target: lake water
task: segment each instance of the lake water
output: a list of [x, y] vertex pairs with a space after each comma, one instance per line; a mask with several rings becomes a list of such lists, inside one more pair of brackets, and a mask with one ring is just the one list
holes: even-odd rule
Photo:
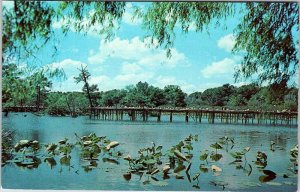
[[[235, 145], [228, 151], [240, 151], [246, 147], [251, 147], [250, 151], [246, 154], [247, 162], [252, 168], [251, 175], [246, 171], [229, 163], [235, 160], [224, 150], [217, 151], [224, 156], [217, 162], [210, 161], [208, 167], [215, 165], [223, 169], [218, 176], [210, 170], [206, 173], [200, 172], [199, 180], [188, 180], [188, 176], [184, 171], [180, 172], [184, 179], [176, 179], [171, 170], [168, 178], [163, 178], [161, 171], [152, 177], [146, 174], [141, 177], [133, 174], [128, 182], [122, 175], [128, 171], [128, 162], [120, 158], [117, 163], [103, 160], [101, 153], [96, 168], [86, 173], [83, 167], [84, 162], [79, 157], [80, 150], [76, 146], [71, 154], [70, 167], [60, 163], [60, 156], [55, 156], [56, 164], [52, 167], [42, 161], [38, 168], [30, 169], [22, 168], [13, 163], [9, 163], [2, 167], [2, 187], [17, 189], [64, 189], [117, 190], [170, 190], [175, 191], [190, 190], [223, 190], [221, 186], [212, 185], [210, 181], [216, 182], [221, 181], [226, 183], [225, 190], [237, 191], [295, 191], [297, 187], [297, 176], [288, 169], [293, 165], [290, 161], [289, 152], [297, 142], [297, 127], [292, 127], [214, 124], [204, 124], [179, 122], [180, 117], [174, 117], [174, 123], [148, 121], [150, 122], [111, 121], [91, 120], [87, 117], [80, 117], [76, 118], [66, 117], [36, 116], [29, 113], [10, 113], [8, 118], [2, 116], [2, 126], [7, 129], [15, 130], [14, 142], [22, 139], [37, 140], [43, 144], [56, 142], [67, 137], [70, 142], [76, 142], [75, 132], [80, 136], [89, 134], [93, 131], [98, 136], [105, 136], [120, 143], [117, 149], [136, 158], [139, 148], [152, 146], [151, 142], [163, 146], [162, 153], [191, 134], [199, 134], [199, 141], [192, 141], [193, 151], [192, 165], [189, 174], [191, 178], [199, 172], [199, 165], [207, 163], [199, 159], [200, 153], [206, 149], [213, 151], [210, 145], [218, 141], [219, 137], [227, 136], [234, 137]], [[259, 181], [259, 177], [264, 175], [255, 165], [257, 151], [262, 151], [268, 155], [268, 165], [263, 169], [275, 171], [277, 177], [271, 181], [263, 183]], [[271, 141], [275, 142], [274, 151], [270, 150]], [[148, 180], [156, 181], [149, 184]], [[284, 173], [289, 178], [283, 178]]]

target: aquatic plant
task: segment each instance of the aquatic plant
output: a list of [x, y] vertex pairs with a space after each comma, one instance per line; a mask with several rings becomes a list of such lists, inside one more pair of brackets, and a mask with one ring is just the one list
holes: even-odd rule
[[270, 170], [262, 170], [261, 172], [265, 174], [259, 177], [259, 181], [263, 183], [268, 182], [276, 178], [276, 173]]
[[230, 143], [231, 145], [231, 150], [234, 146], [235, 142], [234, 143], [234, 138], [233, 137], [229, 137], [225, 135], [224, 137], [219, 138], [218, 144], [219, 143], [223, 145], [226, 145], [226, 152], [228, 152], [228, 147]]
[[298, 168], [297, 170], [298, 164], [298, 144], [297, 144], [291, 149], [289, 155], [290, 153], [290, 160], [293, 164], [293, 166], [291, 170], [295, 173], [298, 173]]
[[200, 160], [204, 161], [205, 160], [208, 165], [207, 157], [208, 159], [208, 150], [206, 150], [200, 155], [199, 159], [200, 157]]
[[264, 169], [267, 165], [267, 156], [264, 152], [258, 151], [257, 154], [255, 163], [259, 169]]
[[219, 154], [217, 152], [218, 149], [223, 149], [223, 147], [217, 142], [215, 143], [210, 145], [210, 147], [215, 149], [216, 150], [215, 154]]

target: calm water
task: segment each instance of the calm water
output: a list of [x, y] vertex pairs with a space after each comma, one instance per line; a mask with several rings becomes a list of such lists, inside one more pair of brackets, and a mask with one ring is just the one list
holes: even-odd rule
[[[82, 189], [105, 190], [188, 190], [222, 190], [222, 187], [211, 185], [209, 181], [221, 181], [229, 183], [224, 190], [255, 191], [297, 191], [297, 177], [287, 169], [292, 165], [289, 159], [289, 151], [297, 142], [297, 127], [250, 126], [238, 125], [184, 123], [179, 121], [171, 123], [165, 122], [149, 122], [111, 121], [90, 120], [86, 117], [79, 117], [74, 119], [69, 117], [56, 117], [44, 116], [40, 117], [29, 113], [20, 113], [16, 114], [10, 113], [8, 118], [2, 117], [4, 128], [15, 130], [15, 141], [22, 139], [37, 140], [45, 144], [58, 141], [66, 137], [72, 142], [76, 141], [75, 133], [81, 136], [94, 132], [99, 136], [106, 136], [121, 143], [117, 149], [136, 158], [138, 149], [150, 146], [152, 141], [163, 146], [162, 153], [190, 134], [199, 134], [199, 141], [193, 141], [193, 155], [190, 173], [191, 178], [198, 172], [200, 163], [206, 163], [199, 160], [200, 152], [206, 149], [211, 150], [210, 145], [225, 135], [234, 137], [236, 143], [231, 151], [237, 151], [249, 146], [251, 150], [247, 153], [247, 162], [252, 165], [252, 172], [248, 177], [246, 172], [228, 163], [235, 161], [224, 149], [218, 152], [224, 155], [220, 161], [211, 163], [224, 169], [218, 177], [210, 171], [206, 173], [201, 173], [199, 177], [199, 189], [192, 186], [197, 184], [197, 180], [189, 182], [185, 170], [180, 173], [185, 179], [177, 179], [170, 173], [170, 178], [164, 180], [161, 173], [156, 174], [155, 178], [163, 182], [163, 186], [142, 183], [150, 178], [146, 175], [142, 176], [132, 175], [131, 181], [126, 181], [122, 176], [128, 169], [128, 162], [120, 158], [118, 164], [103, 161], [100, 154], [97, 168], [85, 173], [82, 162], [79, 157], [79, 149], [75, 147], [71, 155], [71, 166], [60, 165], [59, 157], [56, 157], [56, 165], [52, 168], [46, 163], [42, 162], [38, 168], [29, 170], [19, 167], [12, 163], [2, 167], [2, 188], [27, 189]], [[268, 156], [268, 164], [265, 169], [271, 170], [277, 173], [277, 177], [272, 181], [265, 183], [260, 182], [259, 177], [264, 174], [260, 172], [252, 161], [256, 160], [256, 151], [264, 151]], [[270, 141], [275, 141], [275, 152], [270, 150]], [[288, 174], [290, 178], [283, 178], [283, 174]]]

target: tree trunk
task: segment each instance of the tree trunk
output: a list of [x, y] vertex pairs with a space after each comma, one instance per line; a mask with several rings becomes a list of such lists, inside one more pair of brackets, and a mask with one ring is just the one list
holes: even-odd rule
[[86, 75], [82, 67], [83, 81], [84, 81], [87, 92], [88, 100], [89, 98], [90, 108], [94, 107], [93, 106], [92, 101], [89, 88], [89, 85], [87, 81]]

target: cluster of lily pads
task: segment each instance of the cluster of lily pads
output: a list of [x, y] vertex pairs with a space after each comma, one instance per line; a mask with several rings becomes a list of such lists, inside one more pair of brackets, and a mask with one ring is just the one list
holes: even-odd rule
[[[190, 183], [193, 183], [193, 187], [199, 189], [199, 178], [201, 174], [205, 174], [211, 171], [215, 177], [221, 175], [222, 168], [215, 163], [224, 157], [221, 151], [225, 151], [234, 159], [228, 165], [234, 165], [236, 169], [243, 170], [248, 177], [252, 172], [252, 163], [247, 161], [247, 153], [251, 150], [250, 146], [238, 151], [233, 150], [235, 143], [234, 138], [226, 136], [219, 138], [216, 142], [211, 144], [209, 149], [204, 149], [199, 156], [200, 161], [199, 171], [190, 176], [190, 169], [192, 165], [193, 157], [193, 141], [198, 142], [198, 135], [189, 135], [175, 145], [163, 152], [163, 146], [157, 145], [153, 142], [150, 146], [137, 150], [137, 156], [133, 157], [126, 152], [115, 150], [120, 143], [116, 141], [112, 141], [105, 136], [97, 136], [94, 132], [88, 135], [80, 136], [76, 135], [77, 142], [73, 143], [68, 142], [68, 138], [61, 140], [56, 143], [42, 144], [35, 140], [20, 140], [13, 148], [10, 153], [9, 159], [4, 159], [3, 166], [8, 163], [14, 163], [18, 166], [28, 169], [38, 168], [42, 161], [48, 164], [52, 168], [57, 165], [55, 157], [59, 157], [60, 164], [73, 168], [70, 163], [72, 151], [76, 146], [80, 151], [80, 158], [81, 166], [86, 173], [97, 168], [99, 159], [101, 154], [102, 161], [118, 165], [120, 160], [128, 161], [128, 169], [123, 173], [123, 177], [126, 181], [130, 181], [133, 174], [138, 176], [143, 184], [147, 184], [163, 186], [169, 184], [165, 181], [170, 178], [179, 179], [184, 179], [186, 177]], [[252, 162], [262, 174], [259, 178], [259, 182], [269, 182], [276, 178], [277, 174], [270, 170], [265, 169], [268, 163], [268, 157], [265, 152], [257, 151], [256, 160]], [[298, 171], [298, 145], [295, 145], [290, 151], [290, 160], [292, 164], [289, 170], [296, 174]], [[224, 188], [229, 184], [219, 180], [211, 180], [210, 184]], [[274, 143], [271, 142], [270, 148], [272, 152]], [[289, 174], [284, 174], [283, 177], [288, 178]], [[78, 173], [78, 170], [74, 173]]]
[[128, 161], [129, 165], [129, 169], [123, 176], [128, 182], [131, 178], [131, 174], [136, 174], [140, 176], [140, 181], [144, 177], [143, 184], [163, 185], [167, 185], [167, 182], [160, 181], [157, 179], [157, 175], [161, 175], [164, 180], [168, 179], [170, 178], [171, 170], [173, 170], [172, 176], [177, 179], [184, 179], [184, 176], [179, 173], [184, 170], [188, 176], [189, 181], [190, 177], [188, 173], [191, 166], [191, 160], [193, 156], [191, 152], [193, 149], [192, 145], [192, 141], [198, 141], [198, 135], [190, 135], [182, 141], [180, 141], [177, 145], [173, 146], [168, 150], [164, 153], [162, 153], [162, 146], [157, 146], [153, 141], [151, 146], [145, 148], [139, 149], [137, 157], [133, 158], [129, 154], [124, 157], [124, 160]]
[[[68, 142], [68, 138], [58, 141], [57, 143], [41, 144], [36, 140], [21, 140], [11, 149], [10, 154], [10, 159], [4, 161], [2, 165], [9, 163], [15, 163], [18, 167], [22, 167], [27, 169], [38, 168], [42, 161], [48, 164], [52, 168], [57, 165], [55, 157], [59, 157], [60, 164], [73, 168], [70, 163], [71, 161], [71, 155], [72, 151], [75, 146], [79, 147], [81, 152], [82, 168], [87, 172], [97, 167], [97, 163], [100, 153], [103, 152], [103, 162], [110, 161], [118, 161], [114, 159], [120, 158], [123, 154], [119, 151], [113, 151], [111, 150], [120, 144], [116, 141], [111, 141], [105, 137], [99, 137], [94, 133], [84, 136], [80, 137], [75, 133], [78, 141], [74, 144]], [[78, 170], [74, 172], [78, 174]]]
[[[228, 148], [233, 149], [235, 143], [233, 138], [225, 136], [222, 137], [216, 142], [209, 146], [214, 149], [212, 151], [204, 150], [200, 156], [200, 161], [206, 161], [206, 164], [202, 163], [200, 165], [200, 172], [198, 173], [195, 175], [195, 179], [199, 177], [201, 172], [206, 173], [208, 172], [209, 168], [207, 165], [216, 162], [220, 160], [224, 156], [217, 151], [219, 150], [224, 150], [230, 154], [234, 159], [234, 161], [230, 162], [229, 165], [235, 165], [237, 169], [243, 170], [248, 177], [252, 172], [252, 168], [251, 164], [247, 162], [246, 154], [250, 151], [251, 147], [246, 147], [242, 150], [238, 151], [231, 151], [229, 152]], [[259, 176], [259, 181], [263, 183], [268, 182], [276, 178], [277, 174], [271, 170], [267, 170], [264, 168], [268, 165], [267, 156], [265, 152], [258, 151], [256, 156], [256, 160], [254, 163], [258, 169], [263, 175]], [[296, 146], [290, 150], [290, 161], [294, 164], [290, 169], [293, 173], [297, 174], [298, 170], [297, 165], [298, 167], [298, 145], [294, 145]], [[221, 173], [223, 169], [213, 164], [210, 167], [215, 176], [220, 175], [220, 171]], [[221, 181], [210, 181], [210, 184], [217, 186], [222, 186], [223, 190], [228, 183]], [[274, 148], [275, 142], [271, 141], [270, 150], [274, 152], [275, 150]], [[288, 174], [283, 174], [283, 178], [289, 178]], [[210, 162], [207, 160], [210, 158]]]

